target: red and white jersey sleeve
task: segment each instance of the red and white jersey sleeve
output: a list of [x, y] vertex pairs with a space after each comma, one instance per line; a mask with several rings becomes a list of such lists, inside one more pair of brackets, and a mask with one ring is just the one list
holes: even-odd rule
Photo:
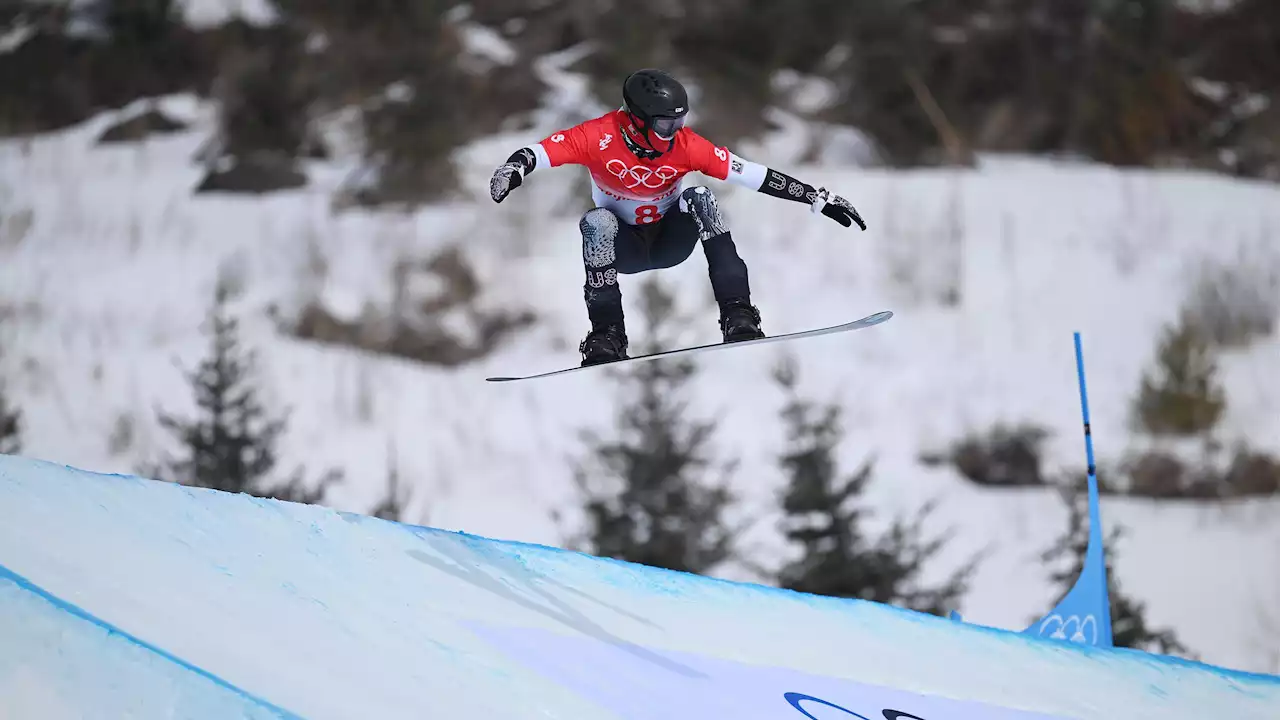
[[589, 129], [586, 123], [556, 132], [529, 148], [533, 151], [537, 160], [537, 167], [556, 167], [569, 164], [588, 165], [591, 157], [588, 148], [587, 138]]
[[690, 155], [697, 165], [696, 169], [703, 174], [713, 178], [747, 187], [752, 190], [758, 190], [764, 182], [767, 170], [764, 166], [745, 159], [730, 151], [727, 147], [715, 145], [692, 130], [687, 130], [689, 137], [688, 142]]
[[691, 129], [685, 129], [685, 145], [693, 168], [704, 175], [720, 180], [726, 180], [729, 174], [730, 160], [730, 153], [727, 148], [717, 146]]

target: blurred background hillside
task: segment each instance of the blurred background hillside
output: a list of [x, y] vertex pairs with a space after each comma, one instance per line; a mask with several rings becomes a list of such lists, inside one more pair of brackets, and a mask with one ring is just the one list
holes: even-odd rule
[[[1083, 452], [1070, 332], [1083, 332], [1120, 642], [1247, 670], [1280, 673], [1280, 165], [1280, 4], [1272, 0], [726, 0], [709, 3], [596, 0], [0, 0], [0, 451], [511, 539], [558, 545], [686, 571], [879, 601], [1018, 630], [1052, 606], [1074, 579], [1082, 547]], [[793, 205], [712, 182], [748, 266], [767, 334], [810, 328], [891, 308], [893, 321], [858, 333], [511, 386], [486, 385], [482, 378], [574, 365], [585, 323], [577, 219], [591, 201], [581, 169], [539, 172], [499, 207], [487, 198], [488, 175], [516, 148], [619, 105], [622, 78], [645, 65], [674, 71], [693, 91], [692, 126], [716, 143], [850, 198], [870, 227], [853, 233]], [[700, 253], [680, 267], [622, 284], [636, 349], [715, 341], [716, 317]]]

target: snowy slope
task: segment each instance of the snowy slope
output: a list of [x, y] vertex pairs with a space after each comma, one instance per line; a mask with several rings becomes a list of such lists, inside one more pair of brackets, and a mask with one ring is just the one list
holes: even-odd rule
[[1280, 677], [1245, 674], [1128, 651], [1103, 651], [978, 628], [861, 601], [841, 601], [630, 565], [533, 545], [494, 542], [476, 536], [396, 524], [311, 506], [278, 503], [127, 477], [96, 475], [53, 464], [0, 457], [0, 693], [0, 714], [57, 720], [74, 717], [194, 718], [289, 717], [646, 719], [700, 716], [787, 720], [880, 716], [885, 708], [919, 719], [1048, 720], [1062, 718], [1272, 718], [1280, 702]]
[[[564, 535], [548, 514], [557, 508], [573, 521], [569, 458], [580, 450], [577, 429], [612, 421], [614, 390], [606, 373], [581, 373], [561, 380], [514, 386], [487, 386], [482, 377], [575, 363], [577, 342], [586, 329], [571, 171], [540, 173], [500, 207], [486, 199], [492, 165], [543, 131], [491, 138], [461, 151], [469, 199], [406, 216], [330, 212], [329, 198], [342, 177], [342, 163], [312, 165], [309, 188], [259, 199], [191, 195], [201, 171], [191, 160], [212, 122], [208, 108], [174, 97], [169, 109], [198, 121], [194, 131], [126, 147], [98, 148], [91, 143], [109, 116], [57, 135], [0, 144], [0, 198], [6, 218], [30, 217], [30, 228], [8, 220], [0, 237], [0, 304], [5, 308], [3, 372], [28, 421], [25, 455], [106, 471], [128, 472], [169, 446], [153, 417], [156, 406], [183, 413], [192, 403], [178, 367], [192, 368], [206, 348], [199, 324], [220, 268], [239, 274], [244, 291], [235, 305], [264, 361], [272, 403], [293, 408], [284, 466], [343, 467], [349, 477], [332, 498], [334, 508], [363, 512], [379, 497], [389, 453], [415, 488], [410, 520], [500, 538], [557, 545]], [[1122, 171], [1088, 165], [994, 158], [972, 172], [899, 172], [792, 165], [793, 137], [740, 151], [851, 197], [871, 226], [867, 233], [846, 230], [797, 206], [716, 184], [746, 261], [769, 333], [837, 322], [887, 307], [897, 314], [887, 325], [850, 335], [708, 355], [693, 408], [722, 419], [718, 445], [743, 461], [733, 479], [748, 511], [761, 517], [748, 541], [753, 558], [768, 565], [785, 554], [772, 529], [770, 505], [780, 479], [772, 463], [782, 441], [775, 418], [782, 399], [769, 383], [769, 370], [783, 350], [797, 353], [806, 392], [844, 405], [849, 432], [842, 456], [850, 469], [872, 454], [879, 460], [868, 499], [883, 516], [940, 498], [936, 529], [955, 528], [957, 538], [936, 574], [981, 548], [990, 551], [962, 611], [973, 622], [1018, 630], [1048, 607], [1052, 594], [1036, 556], [1063, 528], [1058, 501], [1040, 492], [992, 493], [971, 488], [949, 469], [922, 468], [917, 455], [998, 420], [1033, 420], [1055, 431], [1048, 455], [1054, 468], [1083, 465], [1070, 332], [1083, 332], [1097, 449], [1103, 466], [1133, 446], [1126, 409], [1163, 323], [1175, 317], [1185, 274], [1204, 256], [1228, 257], [1280, 224], [1280, 191], [1272, 187], [1195, 174]], [[1208, 662], [1267, 671], [1277, 645], [1259, 608], [1280, 606], [1280, 566], [1280, 507], [1264, 501], [1226, 509], [1105, 500], [1103, 520], [1129, 527], [1116, 570], [1124, 588], [1146, 602], [1154, 625], [1171, 627]], [[480, 268], [489, 307], [534, 308], [540, 325], [483, 361], [450, 371], [295, 341], [279, 334], [266, 314], [272, 304], [288, 311], [315, 290], [337, 308], [390, 302], [392, 264], [457, 242]], [[1230, 402], [1222, 436], [1280, 450], [1280, 339], [1273, 338], [1223, 359]], [[682, 341], [713, 341], [717, 329], [702, 257], [664, 274], [693, 316]], [[961, 297], [955, 308], [930, 300], [954, 279]], [[633, 282], [622, 286], [635, 317]]]

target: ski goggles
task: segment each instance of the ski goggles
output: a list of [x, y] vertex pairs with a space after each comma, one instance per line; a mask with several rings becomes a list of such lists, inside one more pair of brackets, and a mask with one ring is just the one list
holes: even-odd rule
[[652, 118], [650, 128], [657, 137], [665, 141], [671, 141], [674, 137], [677, 131], [685, 125], [685, 115], [676, 117], [664, 116], [656, 116]]

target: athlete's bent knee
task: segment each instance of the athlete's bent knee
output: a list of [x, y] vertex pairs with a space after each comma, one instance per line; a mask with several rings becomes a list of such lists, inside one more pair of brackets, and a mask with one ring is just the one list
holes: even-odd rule
[[710, 189], [702, 186], [696, 186], [685, 189], [680, 195], [680, 209], [694, 218], [698, 227], [699, 239], [704, 241], [727, 232], [727, 225], [714, 194]]
[[604, 268], [614, 263], [616, 259], [616, 240], [619, 228], [617, 216], [605, 208], [593, 208], [585, 213], [580, 220], [580, 228], [583, 239], [583, 256], [585, 264], [592, 268]]

